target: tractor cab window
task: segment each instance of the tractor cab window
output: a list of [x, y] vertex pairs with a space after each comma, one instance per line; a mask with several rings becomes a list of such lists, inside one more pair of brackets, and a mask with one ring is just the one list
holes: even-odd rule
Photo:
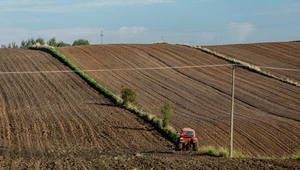
[[185, 133], [184, 131], [184, 135], [188, 137], [193, 137], [194, 136], [194, 132], [190, 131], [186, 131]]

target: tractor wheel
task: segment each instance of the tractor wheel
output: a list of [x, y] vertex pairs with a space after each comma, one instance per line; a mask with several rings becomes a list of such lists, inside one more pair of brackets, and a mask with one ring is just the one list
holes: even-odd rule
[[190, 149], [190, 143], [186, 145], [186, 151], [189, 151]]
[[180, 142], [177, 142], [175, 150], [177, 151], [181, 151], [182, 150], [182, 146]]
[[197, 143], [193, 143], [193, 151], [197, 151], [198, 149]]

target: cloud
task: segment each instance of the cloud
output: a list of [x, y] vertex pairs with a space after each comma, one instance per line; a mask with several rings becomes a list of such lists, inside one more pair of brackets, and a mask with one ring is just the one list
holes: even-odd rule
[[73, 7], [90, 7], [103, 6], [120, 5], [126, 5], [143, 4], [148, 4], [165, 3], [170, 3], [176, 1], [174, 0], [125, 0], [93, 0], [95, 1], [91, 1], [82, 3], [74, 4]]
[[48, 1], [46, 0], [42, 1], [38, 0], [5, 0], [0, 3], [0, 7], [1, 11], [11, 11], [32, 12], [47, 13], [64, 12], [68, 12], [74, 10], [86, 8], [92, 8], [104, 6], [126, 5], [131, 5], [142, 4], [146, 5], [162, 3], [171, 3], [177, 1], [175, 0], [88, 0], [90, 1], [76, 0], [69, 1], [55, 0]]
[[147, 30], [147, 28], [143, 27], [121, 27], [119, 30], [120, 35], [125, 35], [136, 34], [141, 33]]
[[300, 13], [300, 3], [295, 3], [293, 4], [287, 8], [283, 9], [279, 9], [266, 11], [262, 11], [253, 13], [252, 15], [257, 16], [273, 16], [284, 15], [294, 13]]
[[37, 19], [31, 19], [33, 20], [29, 19], [27, 20], [0, 20], [0, 23], [7, 24], [28, 24], [39, 23], [42, 21]]
[[230, 23], [228, 26], [228, 30], [230, 31], [231, 35], [232, 36], [238, 39], [238, 41], [242, 42], [245, 41], [248, 36], [255, 30], [255, 26], [253, 24], [247, 23]]

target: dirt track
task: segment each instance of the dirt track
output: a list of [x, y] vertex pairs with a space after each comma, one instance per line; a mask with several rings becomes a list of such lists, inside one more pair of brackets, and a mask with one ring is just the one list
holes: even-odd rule
[[126, 169], [130, 170], [137, 169], [180, 169], [178, 170], [187, 169], [241, 169], [245, 170], [250, 169], [274, 169], [272, 170], [283, 169], [290, 170], [295, 169], [299, 169], [300, 165], [299, 161], [293, 160], [270, 160], [248, 159], [239, 159], [219, 158], [209, 157], [197, 154], [179, 153], [161, 153], [144, 153], [132, 155], [125, 154], [123, 155], [110, 155], [98, 154], [89, 155], [85, 154], [74, 157], [62, 157], [58, 158], [48, 157], [47, 159], [43, 158], [30, 158], [32, 159], [20, 158], [6, 159], [2, 162], [0, 158], [0, 167], [7, 169], [9, 168], [14, 169], [105, 169]]
[[[165, 100], [170, 100], [175, 106], [171, 122], [177, 129], [188, 126], [196, 129], [201, 145], [211, 145], [229, 148], [229, 128], [231, 105], [231, 67], [211, 67], [209, 68], [174, 69], [160, 70], [153, 70], [94, 72], [86, 72], [93, 78], [113, 92], [120, 94], [121, 86], [126, 85], [137, 90], [139, 94], [137, 101], [137, 105], [144, 110], [150, 111], [154, 114], [160, 115], [160, 108]], [[234, 143], [235, 149], [247, 154], [257, 156], [257, 155], [278, 156], [287, 155], [298, 152], [300, 148], [299, 142], [300, 138], [300, 88], [238, 68], [236, 74], [235, 134], [235, 139]], [[57, 49], [83, 70], [141, 68], [175, 66], [199, 65], [228, 64], [227, 62], [197, 50], [182, 46], [157, 44], [159, 45], [102, 45], [60, 48]]]
[[[281, 42], [279, 43], [267, 43], [245, 44], [228, 45], [212, 46], [208, 46], [207, 48], [218, 52], [225, 55], [259, 66], [277, 67], [281, 68], [300, 69], [300, 59], [299, 55], [300, 51], [300, 42]], [[300, 84], [300, 76], [299, 71], [290, 71], [273, 69], [263, 68], [261, 69], [265, 71], [269, 72], [279, 77], [296, 81]]]

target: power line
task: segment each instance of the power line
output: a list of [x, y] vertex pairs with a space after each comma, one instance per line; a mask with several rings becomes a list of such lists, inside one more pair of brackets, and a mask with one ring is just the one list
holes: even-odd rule
[[[82, 70], [82, 72], [105, 72], [122, 71], [131, 71], [148, 70], [156, 70], [173, 69], [180, 69], [193, 68], [197, 68], [214, 67], [226, 67], [234, 65], [232, 64], [218, 64], [214, 65], [203, 65], [185, 66], [178, 66], [160, 67], [155, 67], [137, 68], [133, 68], [115, 69], [107, 69], [89, 70]], [[79, 71], [67, 70], [63, 70], [61, 71], [33, 71], [15, 72], [0, 72], [0, 74], [30, 74], [53, 73], [66, 73], [77, 72]]]
[[[111, 69], [107, 69], [87, 70], [82, 70], [82, 72], [106, 72], [125, 71], [132, 71], [151, 70], [157, 70], [176, 69], [180, 69], [199, 68], [218, 67], [240, 66], [242, 66], [243, 65], [235, 64], [215, 64], [213, 65], [202, 65], [182, 66], [174, 66], [158, 67], [154, 67], [134, 68], [129, 68]], [[4, 72], [0, 72], [0, 75], [9, 74], [38, 74], [61, 73], [68, 73], [77, 72], [79, 71], [67, 70], [60, 70], [55, 71], [24, 71]], [[300, 69], [284, 68], [275, 67], [261, 66], [257, 66], [260, 68], [271, 69], [289, 71], [300, 71]]]

